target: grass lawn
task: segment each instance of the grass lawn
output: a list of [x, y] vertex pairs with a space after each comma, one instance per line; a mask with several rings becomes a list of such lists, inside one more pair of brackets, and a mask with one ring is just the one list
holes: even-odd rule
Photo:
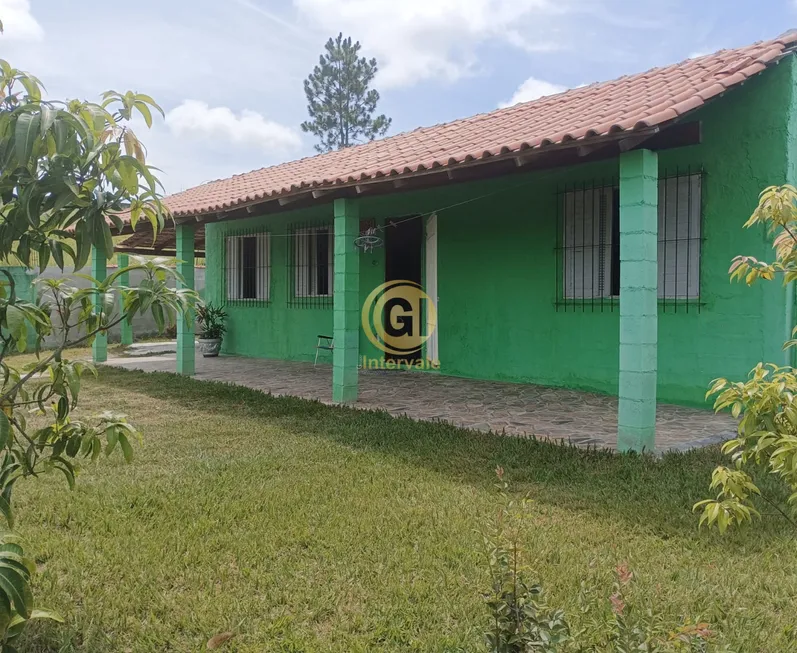
[[699, 531], [690, 506], [705, 495], [711, 470], [721, 458], [716, 448], [650, 461], [473, 433], [445, 425], [426, 424], [291, 399], [277, 399], [244, 389], [156, 374], [103, 369], [98, 380], [85, 381], [81, 413], [90, 414], [112, 408], [126, 413], [145, 435], [132, 466], [117, 458], [84, 464], [75, 491], [69, 493], [61, 477], [51, 476], [16, 486], [18, 525], [41, 569], [34, 582], [39, 603], [59, 610], [66, 618], [65, 626], [38, 624], [31, 628], [22, 651], [201, 651], [210, 637], [225, 630], [237, 633], [224, 651], [480, 651], [487, 622], [481, 596], [487, 585], [479, 527], [496, 513], [495, 466], [502, 465], [519, 493], [531, 492], [535, 502], [526, 538], [551, 604], [564, 606], [574, 627], [580, 624], [576, 598], [582, 581], [609, 594], [613, 566], [627, 561], [636, 573], [635, 595], [639, 604], [652, 604], [674, 623], [684, 614], [710, 622], [720, 641], [736, 651], [794, 651], [791, 634], [797, 607], [796, 543], [780, 521], [768, 518], [749, 531], [724, 537]]

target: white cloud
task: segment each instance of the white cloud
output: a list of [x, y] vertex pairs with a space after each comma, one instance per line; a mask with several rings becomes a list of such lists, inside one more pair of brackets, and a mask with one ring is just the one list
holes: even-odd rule
[[377, 57], [380, 65], [378, 84], [380, 88], [408, 86], [422, 80], [439, 78], [452, 81], [478, 70], [477, 47], [489, 42], [508, 44], [530, 52], [559, 49], [565, 41], [550, 29], [576, 0], [404, 0], [398, 3], [393, 0], [293, 0], [295, 6], [310, 23], [331, 32], [343, 31], [363, 43], [365, 55]]
[[[274, 28], [274, 21], [238, 3], [215, 0], [146, 0], [110, 5], [102, 0], [80, 0], [81, 12], [73, 12], [73, 3], [62, 0], [30, 0], [33, 12], [43, 28], [43, 41], [8, 40], [13, 26], [5, 14], [10, 0], [0, 0], [0, 17], [7, 30], [0, 38], [0, 58], [43, 79], [49, 99], [82, 98], [97, 100], [101, 92], [108, 89], [141, 91], [150, 95], [167, 110], [183, 107], [186, 97], [206, 104], [192, 117], [190, 105], [173, 114], [169, 125], [157, 114], [152, 131], [137, 123], [133, 128], [146, 147], [150, 163], [160, 168], [166, 191], [172, 193], [211, 180], [278, 163], [308, 153], [312, 146], [300, 137], [299, 124], [306, 115], [302, 81], [317, 59], [319, 37], [302, 26], [314, 44], [308, 47], [293, 30]], [[96, 56], [97, 52], [120, 52], [120, 44], [138, 43], [146, 33], [146, 47], [125, 50], [124, 56]], [[264, 29], [270, 30], [268, 39], [263, 38]], [[260, 5], [265, 0], [246, 0]]]
[[[302, 81], [312, 69], [327, 38], [341, 31], [363, 42], [363, 54], [378, 58], [381, 74], [375, 85], [385, 96], [379, 108], [394, 117], [394, 132], [482, 111], [487, 103], [512, 95], [501, 87], [515, 70], [544, 71], [548, 79], [570, 79], [574, 67], [580, 76], [601, 78], [674, 59], [655, 48], [638, 47], [640, 43], [670, 43], [672, 39], [651, 39], [644, 26], [621, 29], [611, 22], [617, 17], [634, 22], [653, 16], [655, 25], [667, 20], [659, 5], [621, 0], [325, 0], [145, 0], [110, 4], [105, 0], [0, 0], [0, 15], [7, 32], [0, 37], [0, 57], [41, 77], [51, 98], [96, 98], [104, 89], [135, 90], [148, 93], [170, 112], [169, 124], [157, 117], [152, 131], [135, 124], [134, 129], [147, 147], [151, 163], [160, 168], [167, 191], [172, 192], [210, 180], [273, 164], [311, 152], [312, 138], [300, 137], [299, 124], [307, 115]], [[393, 89], [421, 82], [453, 81], [475, 75], [480, 78], [459, 86], [453, 94], [441, 84], [425, 84], [423, 94]], [[676, 53], [696, 49], [707, 43], [705, 35], [687, 39], [687, 31], [674, 29]], [[120, 47], [140, 43], [145, 33], [146, 47]], [[186, 108], [186, 97], [200, 103]], [[97, 57], [97, 52], [122, 54]], [[557, 49], [556, 57], [544, 54]]]
[[567, 90], [568, 87], [538, 79], [534, 77], [528, 77], [515, 92], [510, 100], [499, 105], [502, 109], [519, 103], [531, 101], [546, 96], [557, 94]]
[[296, 130], [265, 118], [259, 113], [245, 109], [236, 115], [229, 107], [210, 107], [207, 103], [196, 100], [186, 100], [166, 114], [166, 124], [175, 136], [204, 139], [209, 138], [223, 139], [232, 144], [243, 146], [251, 146], [265, 150], [293, 151], [301, 147], [301, 139]]
[[4, 32], [1, 39], [12, 41], [41, 41], [44, 35], [44, 30], [32, 14], [29, 0], [0, 0], [0, 20], [3, 24]]

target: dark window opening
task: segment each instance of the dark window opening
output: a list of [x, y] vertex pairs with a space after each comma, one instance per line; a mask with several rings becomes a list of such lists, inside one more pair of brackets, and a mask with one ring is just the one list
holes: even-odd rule
[[241, 255], [241, 286], [242, 290], [241, 295], [241, 299], [257, 299], [257, 238], [253, 237], [245, 237], [240, 239]]
[[614, 189], [612, 196], [613, 209], [612, 214], [616, 218], [611, 221], [611, 262], [610, 266], [611, 274], [611, 296], [616, 297], [620, 294], [620, 225], [619, 219], [620, 211], [620, 194], [619, 189]]
[[330, 289], [329, 266], [330, 236], [329, 231], [325, 230], [317, 231], [315, 242], [316, 253], [315, 258], [316, 264], [315, 268], [316, 276], [316, 294], [321, 295], [330, 295]]

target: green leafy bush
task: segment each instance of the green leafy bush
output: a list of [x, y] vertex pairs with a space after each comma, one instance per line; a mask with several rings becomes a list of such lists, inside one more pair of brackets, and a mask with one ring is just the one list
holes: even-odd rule
[[[710, 489], [716, 493], [714, 498], [698, 502], [693, 509], [701, 512], [700, 524], [726, 531], [730, 527], [748, 524], [760, 514], [756, 507], [756, 501], [762, 501], [797, 528], [793, 514], [797, 506], [797, 406], [795, 400], [797, 381], [793, 368], [760, 363], [751, 371], [747, 381], [733, 382], [723, 378], [712, 382], [706, 397], [716, 396], [715, 411], [729, 410], [739, 420], [737, 437], [725, 443], [722, 449], [730, 458], [732, 465], [719, 467], [713, 472]], [[744, 227], [765, 225], [772, 240], [776, 261], [767, 263], [750, 256], [737, 256], [730, 267], [730, 280], [746, 282], [750, 286], [759, 279], [772, 280], [780, 276], [787, 285], [797, 280], [797, 188], [787, 186], [767, 188], [760, 196], [758, 207]], [[761, 490], [754, 480], [755, 468], [766, 470], [780, 480], [789, 496], [785, 505]], [[784, 350], [794, 347], [797, 342], [793, 339], [784, 344]]]

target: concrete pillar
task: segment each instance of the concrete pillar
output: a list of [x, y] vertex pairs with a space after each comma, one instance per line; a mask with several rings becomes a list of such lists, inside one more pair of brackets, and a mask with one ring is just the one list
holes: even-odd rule
[[337, 403], [356, 402], [358, 391], [359, 330], [360, 320], [359, 276], [359, 252], [353, 241], [359, 236], [359, 206], [355, 199], [339, 199], [334, 202], [334, 310], [333, 391], [333, 401]]
[[[91, 250], [91, 276], [98, 281], [104, 281], [107, 275], [107, 261], [105, 252], [103, 247], [94, 245]], [[101, 363], [107, 361], [107, 334], [97, 334], [92, 345], [92, 358], [94, 363]], [[101, 309], [102, 300], [98, 294], [94, 299], [95, 313], [100, 313]]]
[[622, 154], [620, 160], [620, 345], [619, 370], [618, 449], [622, 451], [653, 451], [655, 446], [657, 364], [658, 276], [658, 155], [650, 150], [637, 150]]
[[[178, 288], [185, 288], [194, 289], [194, 272], [195, 268], [194, 257], [194, 224], [175, 224], [176, 234], [176, 247], [177, 271], [183, 276], [184, 282], [178, 281]], [[190, 376], [195, 375], [195, 336], [194, 329], [195, 317], [193, 310], [188, 316], [177, 316], [177, 373]]]
[[[121, 334], [121, 345], [129, 345], [133, 344], [133, 331], [131, 321], [125, 318], [120, 324]], [[129, 264], [129, 256], [126, 254], [117, 254], [117, 261], [120, 269], [127, 267]], [[119, 280], [120, 285], [125, 286], [129, 286], [129, 272], [120, 275]]]

